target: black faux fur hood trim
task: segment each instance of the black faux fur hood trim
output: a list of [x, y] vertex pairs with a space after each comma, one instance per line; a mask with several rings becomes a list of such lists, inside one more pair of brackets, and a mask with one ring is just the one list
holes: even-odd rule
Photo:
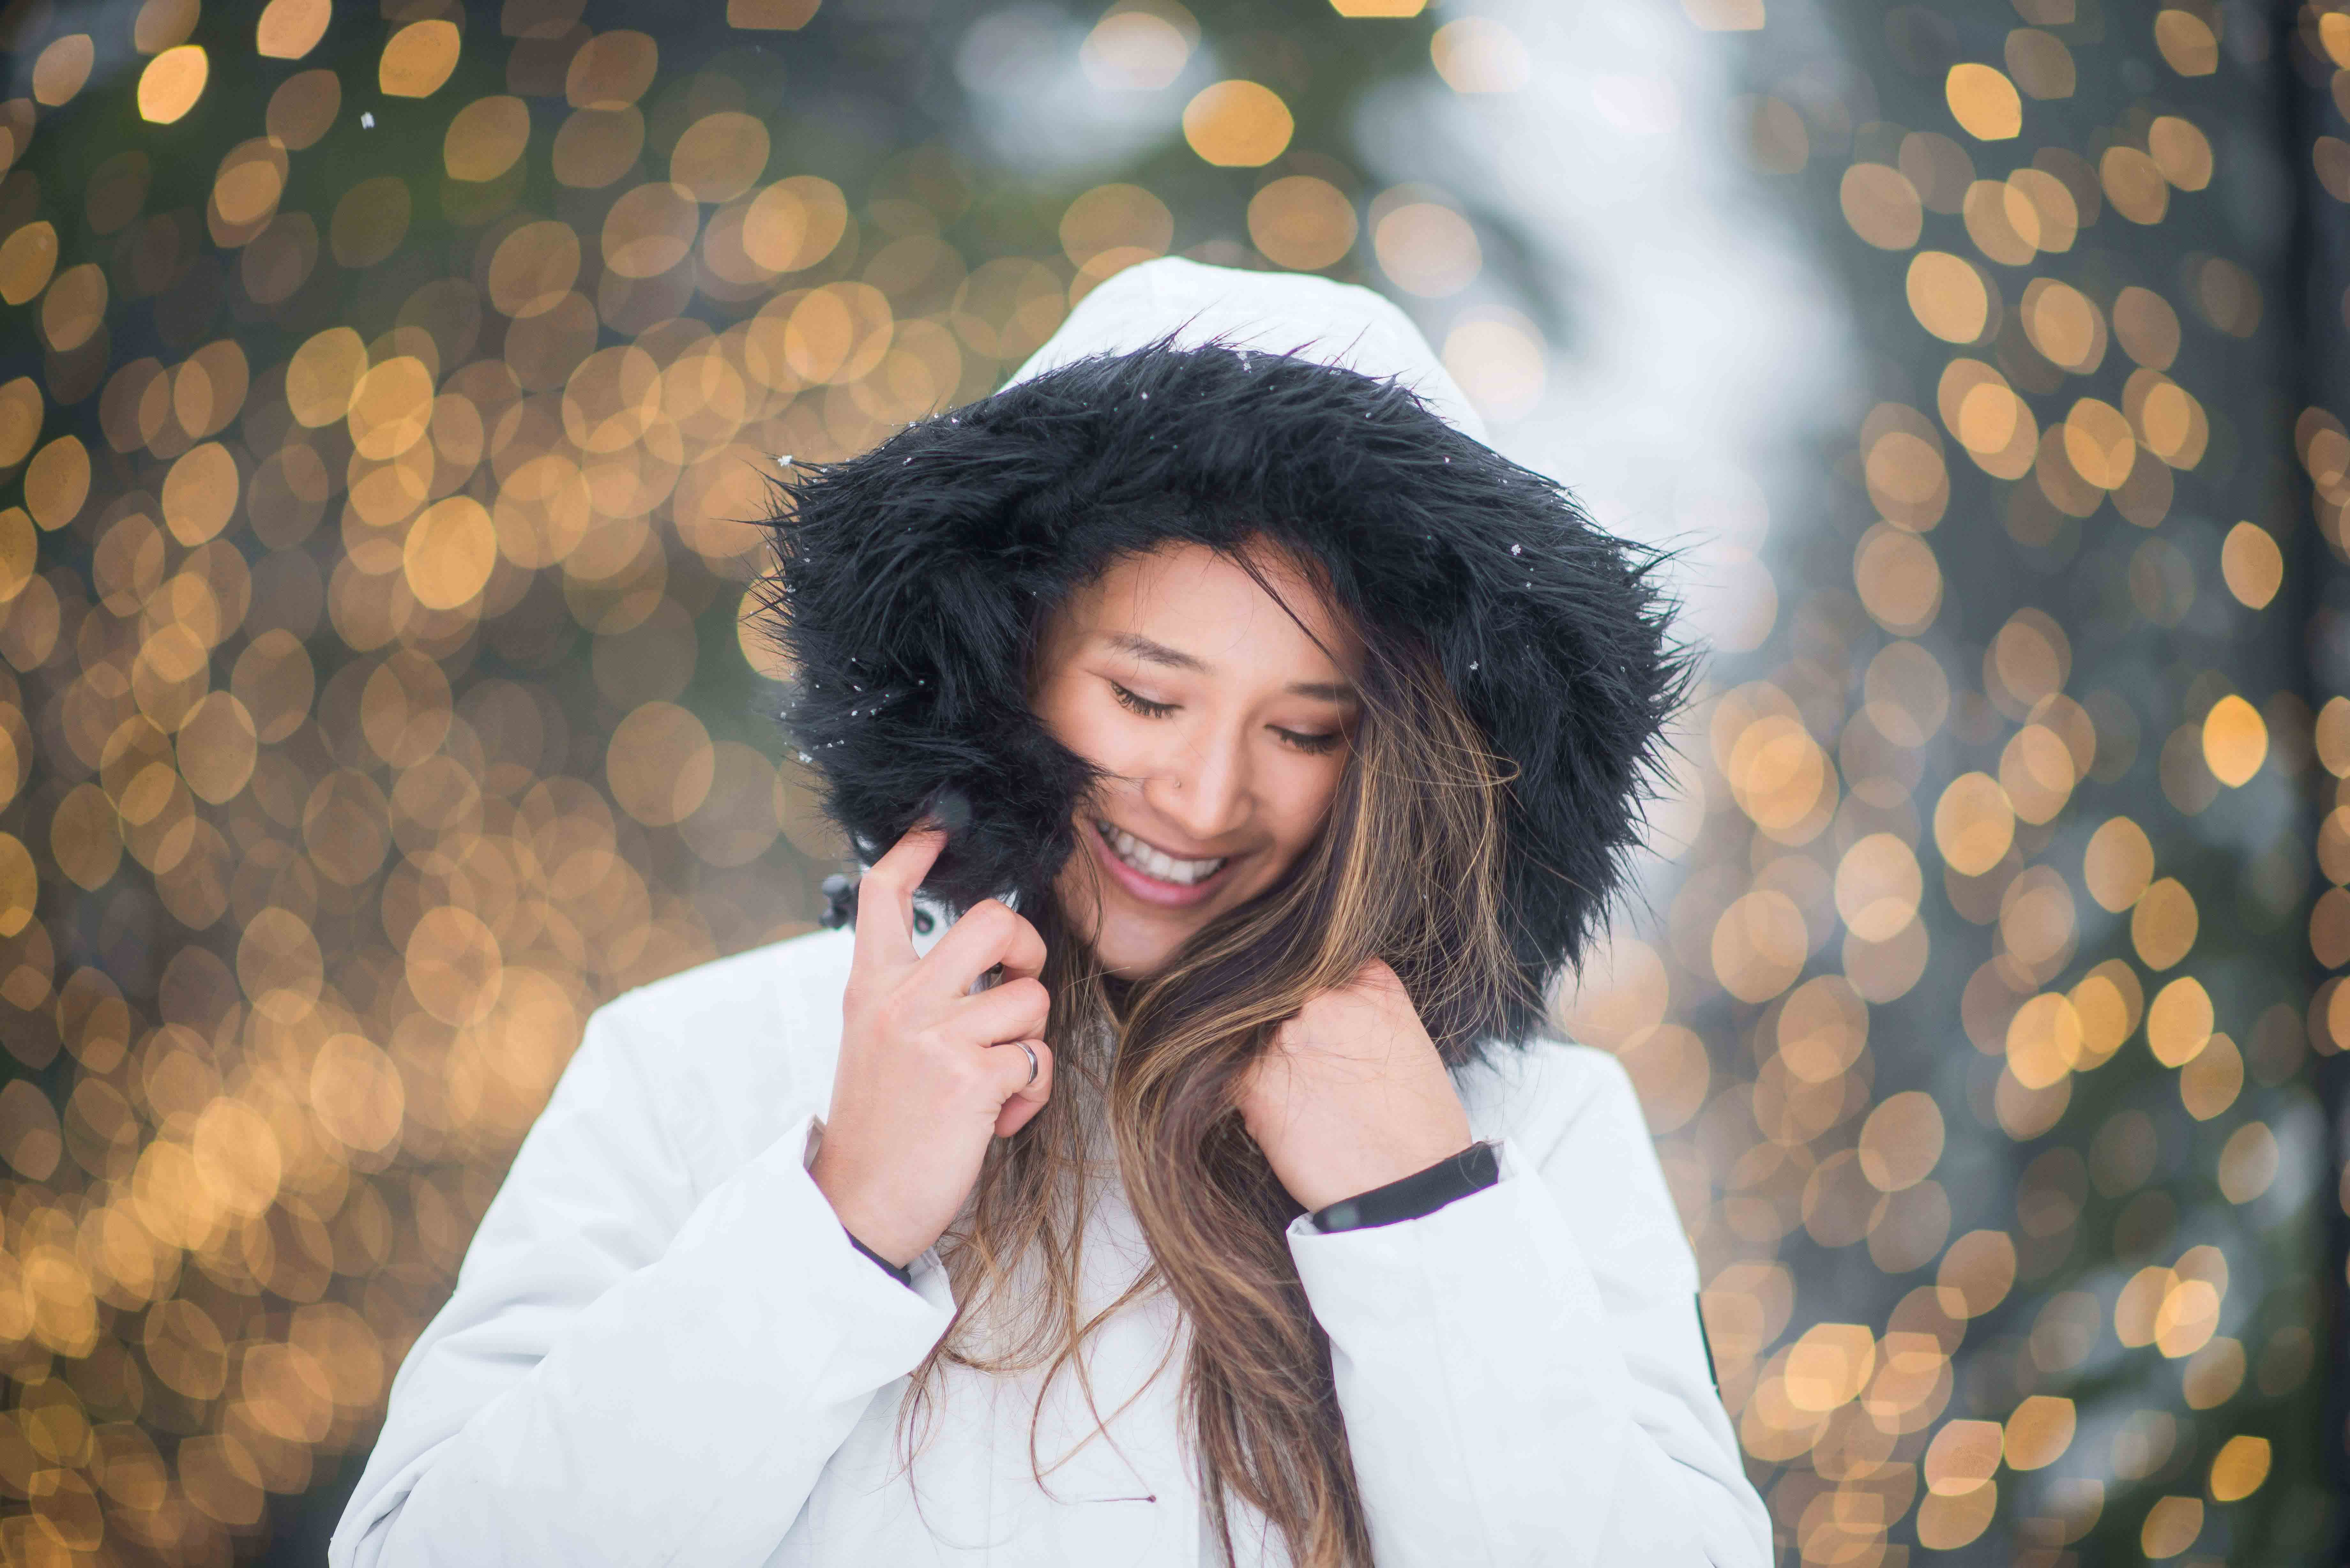
[[[1032, 908], [1076, 846], [1075, 816], [1092, 770], [1049, 735], [1026, 702], [1028, 654], [1045, 612], [1111, 556], [1178, 539], [1226, 547], [1260, 530], [1323, 561], [1342, 605], [1366, 623], [1399, 623], [1426, 639], [1468, 711], [1518, 772], [1506, 807], [1505, 887], [1513, 953], [1535, 996], [1581, 957], [1624, 879], [1644, 800], [1662, 782], [1662, 728], [1686, 691], [1690, 659], [1671, 640], [1653, 553], [1602, 532], [1563, 487], [1460, 432], [1400, 384], [1301, 357], [1212, 341], [1181, 348], [1173, 332], [1130, 352], [1084, 358], [905, 428], [857, 458], [788, 471], [769, 519], [776, 569], [760, 584], [764, 627], [794, 670], [783, 719], [822, 784], [824, 806], [868, 863], [915, 823], [940, 785], [960, 788], [973, 808], [922, 889], [955, 910], [1008, 891]], [[1507, 1033], [1519, 1038], [1543, 1025], [1523, 1002]]]

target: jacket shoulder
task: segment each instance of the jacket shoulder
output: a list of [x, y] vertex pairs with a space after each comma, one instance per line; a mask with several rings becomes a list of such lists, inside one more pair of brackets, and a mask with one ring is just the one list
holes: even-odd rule
[[840, 999], [847, 975], [854, 934], [845, 929], [808, 932], [704, 963], [622, 993], [598, 1009], [588, 1024], [588, 1039], [624, 1058], [690, 1160], [716, 1159], [728, 1168], [754, 1157], [805, 1112], [823, 1115], [828, 1106], [840, 1033]]
[[680, 1035], [688, 1031], [714, 1030], [704, 1043], [722, 1045], [757, 1029], [771, 1038], [779, 1008], [788, 1021], [804, 1014], [807, 992], [828, 990], [836, 1011], [839, 990], [845, 985], [854, 937], [846, 929], [811, 931], [697, 965], [619, 994], [599, 1009], [633, 1029], [651, 1027]]

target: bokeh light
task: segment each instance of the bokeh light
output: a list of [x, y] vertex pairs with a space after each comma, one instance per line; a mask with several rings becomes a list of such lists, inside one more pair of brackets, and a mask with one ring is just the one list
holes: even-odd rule
[[[1863, 345], [1858, 405], [1815, 420], [1831, 483], [1773, 494], [1771, 513], [1814, 518], [1738, 556], [1735, 598], [1773, 607], [1763, 636], [1722, 640], [1686, 742], [1700, 809], [1672, 819], [1657, 919], [1625, 923], [1561, 1006], [1569, 1031], [1618, 1051], [1635, 1075], [1700, 1257], [1722, 1388], [1792, 1563], [1890, 1564], [1924, 1551], [1984, 1563], [2326, 1561], [2337, 1534], [2344, 1405], [2318, 1386], [2338, 1310], [2345, 1191], [2324, 1176], [2350, 996], [2325, 974], [2350, 963], [2350, 822], [2335, 798], [2350, 766], [2341, 599], [2345, 284], [2335, 256], [2350, 197], [2350, 12], [2017, 2], [2012, 9], [1690, 4], [1683, 7], [1745, 92], [1735, 123], [1751, 179], [1821, 244]], [[2260, 116], [2281, 99], [2301, 105], [2297, 146]], [[2265, 223], [2230, 205], [2255, 186], [2278, 192]]]

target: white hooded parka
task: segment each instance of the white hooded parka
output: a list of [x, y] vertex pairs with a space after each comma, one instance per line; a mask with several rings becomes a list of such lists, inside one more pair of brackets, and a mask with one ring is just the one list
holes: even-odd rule
[[[892, 1441], [910, 1377], [957, 1311], [935, 1248], [913, 1262], [910, 1291], [855, 1250], [809, 1173], [829, 1102], [853, 934], [830, 929], [736, 955], [631, 992], [599, 1009], [471, 1244], [452, 1297], [411, 1350], [391, 1388], [386, 1425], [329, 1548], [330, 1568], [886, 1568], [927, 1563], [1038, 1568], [1207, 1568], [1219, 1561], [1181, 1435], [1180, 1377], [1189, 1329], [1165, 1292], [1122, 1310], [1088, 1344], [1092, 1404], [1066, 1372], [1036, 1404], [1043, 1374], [991, 1376], [951, 1366], [910, 1473]], [[1501, 1179], [1415, 1220], [1324, 1234], [1301, 1217], [1285, 1234], [1312, 1311], [1331, 1337], [1337, 1395], [1380, 1568], [1760, 1568], [1773, 1558], [1772, 1527], [1712, 1382], [1696, 1307], [1697, 1271], [1626, 1073], [1606, 1052], [1544, 1040], [1455, 1071], [1474, 1137], [1495, 1142]], [[1476, 418], [1407, 317], [1375, 294], [1316, 278], [1228, 272], [1166, 259], [1103, 284], [1021, 374], [1168, 330], [1321, 339], [1331, 359], [1414, 382], [1431, 409], [1482, 439]], [[1101, 1168], [1086, 1239], [1083, 1318], [1117, 1298], [1149, 1259], [1113, 1168]], [[1289, 1568], [1280, 1538], [1235, 1501], [1233, 1535], [1243, 1565]], [[924, 951], [943, 933], [945, 909], [928, 905]]]

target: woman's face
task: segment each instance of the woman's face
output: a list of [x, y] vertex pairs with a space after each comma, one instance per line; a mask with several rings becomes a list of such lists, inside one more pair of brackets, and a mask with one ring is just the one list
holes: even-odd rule
[[1079, 930], [1097, 929], [1095, 951], [1108, 971], [1131, 980], [1154, 971], [1195, 929], [1274, 885], [1314, 838], [1328, 814], [1358, 719], [1361, 647], [1352, 628], [1277, 551], [1259, 553], [1266, 576], [1337, 659], [1336, 663], [1239, 564], [1201, 545], [1182, 544], [1121, 558], [1058, 608], [1045, 639], [1034, 706], [1050, 732], [1068, 749], [1109, 770], [1098, 794], [1078, 812], [1078, 847], [1055, 883], [1062, 908]]

